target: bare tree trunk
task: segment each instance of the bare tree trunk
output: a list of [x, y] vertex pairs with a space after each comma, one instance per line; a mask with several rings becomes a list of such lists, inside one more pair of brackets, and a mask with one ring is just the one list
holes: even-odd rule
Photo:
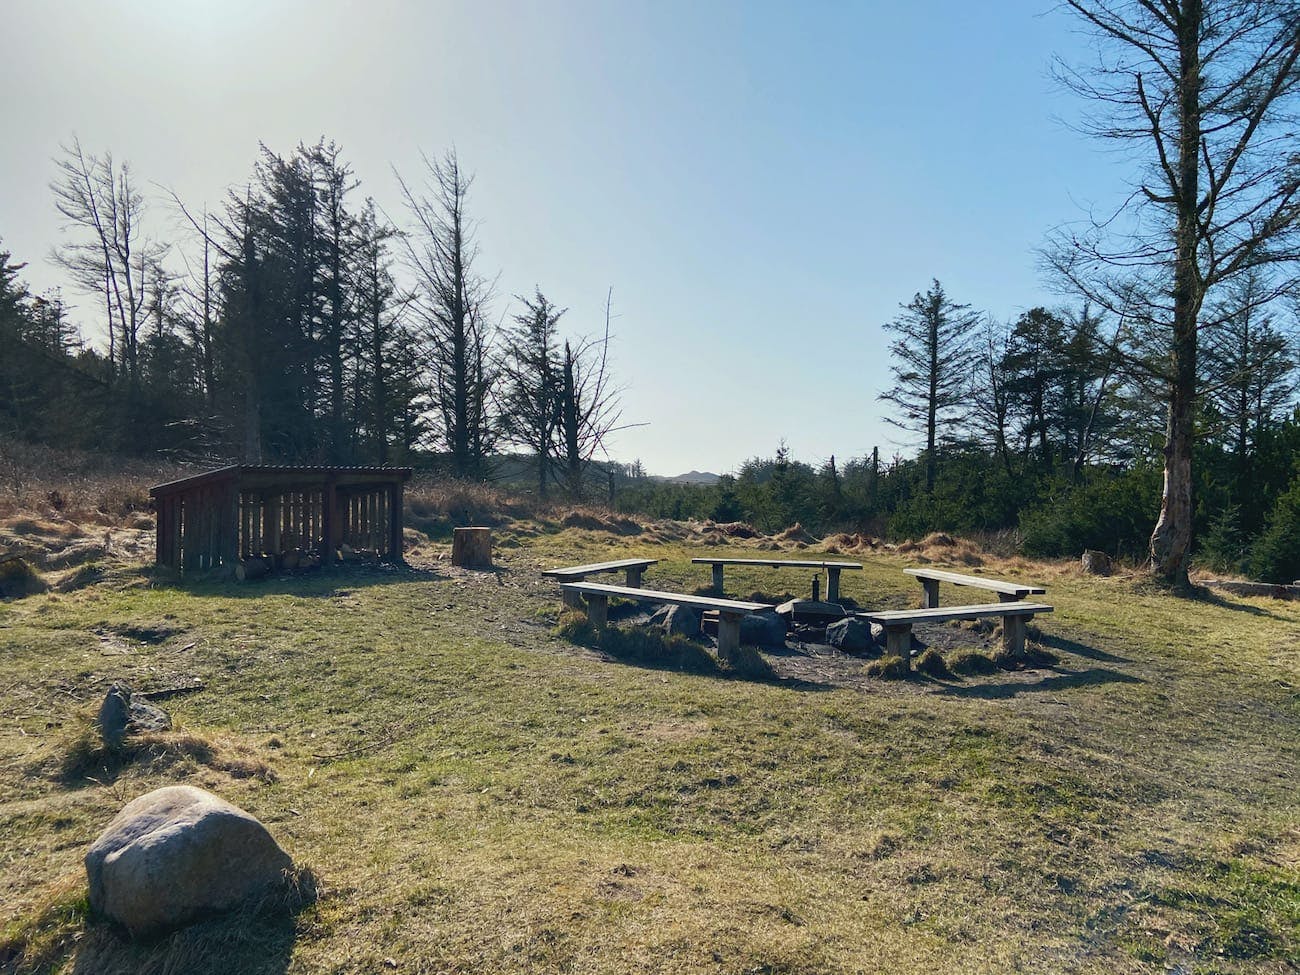
[[1163, 491], [1160, 516], [1149, 543], [1153, 570], [1175, 588], [1188, 585], [1188, 560], [1192, 537], [1192, 455], [1197, 384], [1197, 324], [1200, 308], [1200, 269], [1198, 264], [1201, 125], [1201, 91], [1200, 34], [1202, 15], [1200, 0], [1186, 0], [1178, 31], [1180, 65], [1178, 135], [1178, 189], [1175, 202], [1177, 223], [1175, 244], [1173, 338]]

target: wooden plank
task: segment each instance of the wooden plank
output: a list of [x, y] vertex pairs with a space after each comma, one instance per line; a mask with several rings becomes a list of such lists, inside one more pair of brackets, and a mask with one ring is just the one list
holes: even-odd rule
[[612, 585], [589, 583], [562, 583], [562, 589], [587, 595], [600, 594], [625, 598], [638, 601], [662, 603], [741, 613], [755, 612], [774, 608], [768, 604], [714, 598]]
[[1012, 603], [995, 603], [943, 608], [930, 608], [914, 610], [880, 611], [875, 612], [865, 611], [853, 614], [859, 618], [880, 623], [887, 626], [892, 623], [938, 622], [956, 619], [973, 619], [991, 616], [1005, 617], [1012, 616], [1030, 616], [1054, 611], [1051, 605], [1035, 603], [1016, 602]]
[[1001, 593], [1022, 595], [1045, 594], [1045, 587], [980, 577], [934, 569], [916, 568], [905, 568], [904, 572], [921, 580], [942, 581], [957, 585], [979, 588]]
[[864, 567], [860, 563], [828, 561], [796, 560], [746, 559], [736, 558], [693, 558], [692, 563], [697, 564], [720, 565], [746, 565], [776, 568], [793, 567], [791, 568], [852, 569], [860, 570]]
[[546, 570], [541, 572], [542, 577], [562, 579], [576, 576], [580, 578], [592, 574], [637, 568], [644, 569], [657, 563], [659, 559], [626, 559], [615, 561]]
[[403, 525], [403, 500], [404, 488], [402, 483], [398, 482], [390, 486], [389, 519], [389, 531], [390, 535], [388, 551], [388, 558], [392, 561], [401, 562], [404, 552]]

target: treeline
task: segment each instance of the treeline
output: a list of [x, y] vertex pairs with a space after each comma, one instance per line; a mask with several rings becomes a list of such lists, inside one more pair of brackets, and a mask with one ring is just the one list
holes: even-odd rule
[[[919, 455], [882, 460], [879, 455], [813, 465], [792, 459], [783, 443], [772, 458], [753, 458], [714, 486], [691, 486], [634, 478], [621, 495], [619, 506], [660, 516], [745, 520], [771, 532], [798, 522], [818, 534], [836, 530], [912, 538], [933, 530], [989, 534], [1014, 531], [1020, 549], [1034, 555], [1073, 556], [1088, 547], [1140, 559], [1160, 512], [1164, 410], [1152, 377], [1158, 375], [1142, 336], [1086, 304], [1074, 310], [1035, 308], [1004, 324], [951, 300], [937, 280], [890, 321], [893, 384], [881, 396], [904, 435], [920, 445]], [[1295, 409], [1299, 373], [1293, 322], [1254, 300], [1258, 283], [1248, 279], [1213, 312], [1218, 322], [1204, 343], [1196, 444], [1195, 526], [1200, 559], [1218, 568], [1285, 582], [1300, 577], [1300, 410]]]
[[323, 140], [282, 155], [263, 146], [250, 175], [216, 212], [198, 212], [173, 196], [169, 206], [189, 232], [172, 241], [151, 233], [150, 210], [129, 166], [71, 143], [63, 152], [51, 190], [66, 225], [65, 243], [52, 255], [86, 303], [75, 311], [101, 338], [84, 342], [61, 293], [33, 296], [21, 280], [22, 263], [0, 250], [0, 433], [28, 440], [141, 454], [161, 453], [194, 459], [276, 463], [377, 464], [421, 460], [459, 477], [487, 477], [497, 450], [520, 449], [533, 454], [539, 491], [558, 481], [576, 495], [620, 413], [607, 365], [608, 319], [588, 337], [560, 335], [562, 312], [541, 292], [514, 300], [519, 311], [499, 327], [496, 295], [481, 270], [468, 201], [472, 179], [453, 152], [425, 161], [419, 180], [401, 181], [404, 227], [391, 224], [373, 198], [361, 195], [360, 183], [337, 144]]

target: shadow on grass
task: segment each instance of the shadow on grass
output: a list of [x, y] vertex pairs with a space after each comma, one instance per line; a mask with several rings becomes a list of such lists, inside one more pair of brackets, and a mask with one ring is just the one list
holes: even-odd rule
[[[424, 566], [377, 564], [359, 564], [270, 575], [254, 581], [242, 582], [207, 573], [189, 577], [179, 576], [172, 572], [148, 567], [141, 569], [139, 575], [157, 589], [166, 589], [198, 595], [240, 598], [254, 598], [271, 595], [289, 595], [301, 598], [331, 598], [355, 589], [412, 582], [436, 582], [449, 578], [435, 570]], [[496, 575], [499, 583], [502, 570], [485, 570]]]
[[1146, 683], [1141, 679], [1112, 669], [1099, 667], [1075, 672], [1058, 673], [1037, 681], [1021, 681], [963, 686], [945, 686], [935, 692], [939, 694], [957, 697], [988, 699], [1008, 699], [1024, 693], [1051, 692], [1112, 683], [1127, 684], [1137, 684]]
[[[670, 635], [636, 626], [626, 629], [611, 625], [598, 632], [581, 612], [568, 612], [561, 616], [555, 635], [573, 644], [598, 651], [617, 662], [653, 670], [667, 670], [731, 680], [744, 680], [804, 691], [827, 691], [835, 689], [832, 685], [801, 679], [789, 679], [776, 674], [760, 653], [752, 646], [744, 645], [732, 661], [721, 662], [704, 643], [678, 635]], [[640, 616], [635, 606], [621, 607], [611, 604], [609, 611], [610, 622], [614, 623], [617, 614], [627, 618]]]
[[1199, 602], [1232, 611], [1279, 621], [1285, 618], [1269, 610], [1227, 598], [1225, 594], [1204, 586], [1197, 586], [1192, 589], [1189, 598]]
[[1131, 658], [1120, 656], [1080, 642], [1056, 635], [1041, 634], [1038, 639], [1040, 643], [1047, 647], [1096, 661], [1114, 663], [1126, 663], [1131, 662]]

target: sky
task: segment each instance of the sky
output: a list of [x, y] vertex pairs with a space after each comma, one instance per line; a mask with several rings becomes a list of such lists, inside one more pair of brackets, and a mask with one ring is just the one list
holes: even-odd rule
[[913, 450], [877, 397], [890, 384], [887, 323], [936, 277], [952, 298], [1005, 321], [1036, 305], [1062, 302], [1040, 270], [1037, 252], [1049, 230], [1119, 198], [1126, 177], [1113, 155], [1071, 128], [1082, 106], [1050, 79], [1051, 57], [1087, 58], [1080, 27], [1052, 0], [761, 3], [526, 0], [471, 2], [149, 0], [7, 2], [0, 41], [0, 89], [6, 92], [6, 134], [0, 142], [0, 238], [35, 291], [61, 286], [87, 336], [98, 334], [92, 302], [74, 293], [47, 256], [64, 232], [48, 189], [60, 145], [77, 136], [86, 150], [128, 161], [148, 197], [150, 234], [180, 242], [186, 231], [167, 201], [172, 190], [192, 209], [214, 206], [249, 177], [260, 141], [282, 154], [324, 136], [339, 143], [367, 193], [400, 225], [403, 220], [393, 169], [416, 181], [422, 158], [453, 147], [475, 178], [468, 206], [477, 222], [480, 273], [495, 281], [497, 319], [518, 311], [514, 296], [539, 288], [566, 311], [562, 329], [574, 335], [597, 333], [612, 288], [613, 360], [628, 428], [615, 435], [610, 453], [659, 474], [735, 470], [748, 457], [772, 455], [783, 438], [797, 459], [813, 462]]

